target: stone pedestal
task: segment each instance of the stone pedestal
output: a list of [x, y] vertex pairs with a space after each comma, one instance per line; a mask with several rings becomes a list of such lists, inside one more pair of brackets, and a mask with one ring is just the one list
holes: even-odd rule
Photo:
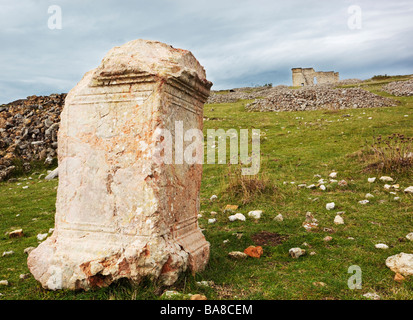
[[179, 49], [154, 41], [136, 40], [110, 50], [98, 68], [88, 72], [67, 97], [58, 134], [59, 178], [56, 207], [55, 229], [53, 235], [31, 252], [28, 258], [29, 269], [44, 288], [55, 290], [65, 288], [74, 289], [106, 286], [119, 278], [127, 278], [136, 282], [147, 276], [158, 279], [169, 286], [178, 278], [179, 273], [189, 268], [194, 271], [203, 270], [209, 258], [209, 244], [198, 227], [199, 197], [202, 169], [202, 164], [166, 164], [154, 155], [163, 138], [158, 133], [159, 129], [168, 129], [174, 137], [176, 121], [182, 121], [184, 129], [203, 129], [203, 105], [207, 99], [212, 82], [207, 81], [204, 69], [189, 51]]

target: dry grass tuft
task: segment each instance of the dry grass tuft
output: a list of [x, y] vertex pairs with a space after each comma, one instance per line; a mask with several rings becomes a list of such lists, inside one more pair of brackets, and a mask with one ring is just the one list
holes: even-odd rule
[[370, 171], [375, 171], [405, 173], [411, 173], [413, 168], [413, 138], [409, 138], [402, 134], [395, 133], [383, 139], [382, 136], [373, 137], [373, 141], [371, 144], [367, 144], [366, 152], [363, 153], [363, 160], [369, 163], [365, 170]]
[[226, 192], [230, 195], [240, 199], [242, 204], [246, 204], [254, 200], [258, 196], [265, 194], [271, 195], [276, 192], [276, 188], [273, 181], [269, 177], [266, 173], [260, 173], [256, 175], [242, 175], [241, 170], [241, 165], [229, 165], [227, 174], [225, 175], [226, 181]]

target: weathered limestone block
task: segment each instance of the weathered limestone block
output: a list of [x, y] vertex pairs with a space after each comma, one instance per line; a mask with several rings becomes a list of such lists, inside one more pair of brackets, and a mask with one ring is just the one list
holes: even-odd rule
[[43, 287], [54, 290], [65, 288], [74, 289], [106, 286], [118, 279], [127, 278], [137, 283], [145, 276], [158, 279], [165, 284], [172, 284], [181, 272], [189, 268], [194, 272], [204, 269], [209, 257], [209, 244], [198, 227], [199, 195], [202, 171], [202, 164], [166, 164], [155, 157], [155, 150], [163, 140], [157, 129], [169, 129], [174, 137], [175, 121], [182, 121], [184, 129], [203, 129], [203, 104], [207, 100], [212, 83], [207, 81], [204, 69], [189, 51], [178, 49], [156, 41], [135, 40], [110, 50], [97, 68], [87, 73], [68, 95], [62, 112], [58, 139], [59, 183], [57, 197], [54, 233], [28, 256], [28, 268]]

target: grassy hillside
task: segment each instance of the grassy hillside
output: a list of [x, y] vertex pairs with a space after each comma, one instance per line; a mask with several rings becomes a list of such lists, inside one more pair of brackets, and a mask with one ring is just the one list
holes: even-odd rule
[[[211, 245], [211, 258], [206, 270], [193, 277], [190, 273], [183, 274], [176, 285], [167, 289], [187, 293], [201, 293], [212, 299], [364, 299], [362, 295], [368, 292], [376, 292], [384, 299], [413, 299], [413, 276], [400, 283], [393, 280], [394, 274], [385, 264], [386, 258], [399, 252], [413, 253], [413, 242], [402, 241], [408, 233], [413, 232], [413, 196], [401, 192], [404, 188], [413, 185], [412, 170], [381, 172], [372, 164], [375, 160], [368, 147], [376, 136], [386, 137], [396, 133], [413, 138], [413, 97], [394, 97], [382, 91], [381, 87], [393, 79], [361, 83], [361, 88], [401, 101], [398, 107], [365, 109], [254, 113], [245, 111], [244, 106], [248, 101], [226, 104], [205, 105], [205, 131], [212, 128], [261, 129], [261, 170], [256, 179], [267, 187], [263, 192], [255, 192], [251, 187], [252, 196], [248, 197], [242, 191], [240, 177], [236, 174], [237, 165], [204, 165], [201, 193], [201, 208], [203, 217], [198, 221]], [[39, 172], [20, 177], [18, 181], [0, 183], [0, 280], [8, 279], [10, 286], [0, 286], [1, 299], [158, 299], [164, 289], [149, 281], [136, 286], [125, 283], [117, 283], [108, 288], [83, 292], [52, 292], [43, 290], [31, 275], [22, 281], [19, 275], [29, 273], [26, 262], [25, 248], [38, 245], [36, 234], [45, 233], [54, 226], [55, 204], [57, 181], [38, 180]], [[259, 259], [232, 260], [228, 258], [228, 251], [242, 251], [254, 243], [255, 235], [263, 231], [279, 234], [280, 244], [263, 245], [264, 253]], [[256, 221], [248, 217], [246, 222], [230, 222], [223, 210], [227, 204], [240, 205], [237, 211], [246, 215], [251, 210], [263, 210], [262, 218]], [[345, 180], [348, 186], [340, 186], [336, 183], [326, 183], [327, 190], [299, 188], [299, 184], [316, 184], [320, 177], [329, 180], [328, 174], [337, 171], [337, 180]], [[362, 290], [349, 290], [347, 283], [349, 278], [348, 267], [358, 265], [362, 271]], [[378, 178], [383, 175], [390, 175], [401, 188], [396, 195], [390, 193]], [[319, 229], [308, 233], [302, 225], [309, 210], [319, 222]], [[288, 251], [295, 246], [307, 249], [307, 254], [297, 259], [290, 258]], [[6, 233], [19, 228], [24, 229], [25, 237], [10, 240]], [[343, 211], [344, 225], [336, 225], [332, 222], [338, 211]], [[357, 202], [364, 199], [367, 192], [374, 195], [368, 204], [362, 205]], [[195, 281], [214, 281], [212, 287], [199, 287]], [[390, 249], [384, 250], [375, 248], [376, 243], [386, 243]], [[336, 209], [329, 211], [325, 208], [327, 202], [335, 202]], [[280, 212], [285, 219], [282, 223], [273, 220]], [[2, 252], [14, 250], [12, 255], [1, 257]], [[209, 200], [213, 193], [219, 197], [214, 203]], [[208, 218], [217, 218], [217, 223], [208, 224]], [[378, 177], [373, 184], [366, 180], [371, 177]], [[327, 235], [333, 238], [328, 243], [323, 240]], [[331, 228], [334, 232], [325, 232], [323, 228]], [[212, 217], [211, 210], [219, 213]]]

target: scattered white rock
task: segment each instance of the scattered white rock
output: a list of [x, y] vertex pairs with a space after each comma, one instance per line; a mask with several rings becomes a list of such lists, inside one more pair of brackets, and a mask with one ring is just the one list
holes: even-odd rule
[[336, 178], [337, 176], [337, 172], [333, 172], [329, 174], [329, 177], [332, 178]]
[[312, 256], [316, 255], [316, 252], [312, 251], [313, 252], [310, 252], [311, 257]]
[[406, 238], [410, 241], [413, 241], [413, 232], [411, 234], [410, 232], [407, 236], [406, 234]]
[[368, 192], [365, 196], [366, 199], [373, 198], [374, 198], [374, 195], [373, 195], [369, 193]]
[[22, 189], [28, 189], [30, 187], [28, 186], [23, 186]]
[[182, 294], [178, 292], [173, 290], [169, 290], [165, 291], [162, 295], [163, 297], [168, 298], [172, 298], [172, 297], [181, 295]]
[[400, 197], [394, 197], [395, 202], [396, 201], [400, 200]]
[[379, 295], [376, 293], [367, 293], [363, 295], [365, 298], [373, 300], [379, 300], [381, 299]]
[[297, 185], [297, 187], [302, 188], [306, 187], [307, 186], [304, 182], [304, 184], [301, 184]]
[[30, 274], [20, 274], [19, 278], [22, 280], [26, 279], [30, 277]]
[[216, 219], [214, 218], [212, 219], [208, 219], [208, 223], [211, 224], [215, 223], [216, 221]]
[[413, 194], [413, 186], [410, 186], [405, 189], [404, 190], [405, 193], [409, 193]]
[[230, 221], [235, 221], [237, 220], [244, 221], [246, 220], [245, 216], [241, 213], [237, 213], [234, 215], [232, 215], [228, 217]]
[[330, 236], [326, 236], [323, 240], [323, 241], [328, 242], [334, 239]]
[[217, 212], [213, 211], [211, 211], [210, 214], [213, 215], [217, 215]]
[[218, 198], [217, 195], [212, 195], [210, 199], [210, 201], [213, 201], [217, 199]]
[[333, 202], [329, 203], [326, 204], [326, 209], [329, 210], [331, 210], [335, 208], [335, 203]]
[[37, 235], [37, 239], [40, 241], [42, 241], [47, 238], [48, 234], [49, 233], [45, 233], [43, 234], [39, 234]]
[[366, 200], [361, 200], [357, 203], [364, 205], [369, 203], [369, 200], [364, 199]]
[[55, 169], [48, 174], [44, 179], [47, 180], [51, 180], [58, 177], [58, 168]]
[[326, 189], [325, 185], [320, 185], [320, 187], [319, 188], [324, 191], [326, 190]]
[[226, 240], [223, 240], [224, 245], [225, 244], [229, 242], [229, 239], [224, 239]]
[[332, 179], [328, 180], [331, 182], [329, 183], [337, 183], [338, 181], [339, 180]]
[[385, 184], [384, 187], [384, 189], [389, 190], [391, 187], [391, 185], [387, 184]]
[[215, 284], [214, 283], [213, 281], [200, 281], [195, 283], [199, 286], [209, 287]]
[[229, 257], [233, 259], [244, 259], [248, 257], [249, 256], [245, 253], [240, 251], [233, 251], [228, 254]]
[[11, 251], [7, 251], [3, 252], [2, 257], [9, 256], [14, 254], [14, 251], [10, 250]]
[[10, 283], [6, 280], [1, 280], [0, 283], [1, 286], [8, 286], [9, 284]]
[[376, 179], [376, 177], [371, 177], [373, 178], [368, 178], [368, 182], [370, 183], [374, 183]]
[[28, 254], [36, 248], [34, 247], [29, 247], [25, 249], [24, 248], [24, 253], [27, 254]]
[[392, 178], [388, 176], [383, 176], [378, 179], [384, 182], [390, 182], [394, 181], [393, 178]]
[[289, 250], [289, 254], [292, 255], [290, 256], [296, 259], [303, 255], [305, 255], [306, 251], [306, 250], [299, 248], [292, 248]]
[[284, 220], [282, 214], [278, 214], [274, 219], [274, 221], [282, 222]]
[[378, 249], [388, 249], [389, 248], [386, 244], [380, 243], [378, 244], [377, 244], [374, 246]]
[[310, 189], [315, 189], [317, 186], [314, 184], [309, 185], [307, 188]]
[[405, 276], [413, 275], [413, 254], [408, 254], [403, 252], [396, 255], [391, 256], [386, 259], [386, 264], [393, 272], [398, 273]]
[[326, 184], [327, 182], [327, 181], [323, 179], [319, 179], [321, 180], [318, 180], [318, 184]]
[[253, 218], [255, 219], [259, 219], [261, 218], [262, 210], [256, 210], [248, 212], [248, 216]]
[[54, 232], [54, 228], [50, 228], [48, 232], [50, 234]]
[[344, 223], [344, 219], [340, 216], [342, 215], [336, 215], [335, 220], [334, 218], [334, 223], [338, 225], [343, 225]]

